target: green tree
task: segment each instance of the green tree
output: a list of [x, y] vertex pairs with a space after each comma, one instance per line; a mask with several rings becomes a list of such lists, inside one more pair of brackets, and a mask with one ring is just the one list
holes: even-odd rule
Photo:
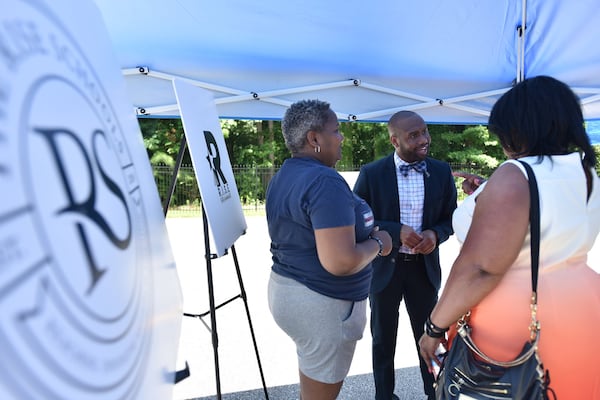
[[235, 174], [239, 195], [244, 204], [264, 201], [265, 195], [265, 189], [269, 180], [276, 171], [277, 167], [290, 155], [285, 146], [281, 131], [281, 123], [277, 121], [225, 120], [221, 120], [221, 126], [232, 165], [255, 167], [251, 169], [245, 168], [241, 169]]
[[[153, 165], [169, 167], [171, 174], [160, 173], [158, 170], [154, 169], [154, 175], [161, 200], [164, 202], [171, 184], [173, 168], [180, 150], [182, 137], [184, 132], [181, 119], [140, 118], [138, 121], [150, 162]], [[176, 185], [173, 195], [170, 200], [170, 205], [182, 206], [199, 202], [199, 190], [194, 173], [187, 169], [183, 169], [178, 172]], [[182, 164], [187, 165], [191, 165], [190, 151], [186, 151], [182, 160]], [[186, 196], [178, 196], [179, 193], [186, 194]], [[193, 194], [191, 197], [189, 193]]]
[[490, 174], [505, 158], [502, 148], [496, 138], [491, 136], [486, 127], [480, 125], [476, 126], [456, 126], [440, 125], [434, 129], [430, 129], [432, 136], [432, 141], [430, 155], [435, 158], [444, 160], [452, 164], [458, 164], [462, 166], [469, 166], [486, 176]]
[[226, 120], [221, 120], [221, 126], [232, 165], [263, 166], [271, 167], [279, 164], [286, 158], [288, 153], [285, 147], [281, 131], [281, 125], [279, 121]]
[[[183, 133], [183, 127], [180, 119], [139, 118], [138, 120], [143, 137], [144, 144], [148, 153], [151, 164], [164, 164], [172, 167], [175, 163], [176, 158], [179, 151], [181, 140]], [[189, 164], [189, 154], [186, 160]]]
[[[221, 120], [221, 126], [230, 160], [233, 167], [240, 196], [244, 203], [259, 202], [264, 200], [266, 186], [271, 177], [286, 158], [290, 156], [282, 138], [281, 121], [241, 120]], [[497, 141], [490, 136], [486, 128], [482, 126], [459, 126], [430, 124], [428, 128], [432, 137], [430, 156], [479, 173], [487, 177], [505, 157]], [[389, 154], [393, 149], [390, 143], [386, 123], [341, 122], [340, 129], [345, 138], [342, 144], [342, 159], [337, 165], [338, 170], [351, 170]], [[139, 120], [145, 143], [151, 163], [173, 167], [178, 154], [183, 132], [181, 119], [165, 119], [143, 118]], [[196, 180], [192, 170], [180, 171], [177, 187], [187, 191], [197, 192]], [[186, 166], [191, 164], [190, 152], [186, 151], [183, 162]], [[157, 182], [159, 187], [168, 187], [168, 182]], [[164, 173], [156, 179], [165, 180]], [[246, 168], [236, 169], [238, 165]]]
[[342, 158], [338, 164], [338, 169], [351, 169], [367, 163], [376, 159], [390, 152], [392, 148], [390, 143], [386, 123], [380, 123], [341, 122], [340, 129], [344, 137], [342, 145]]

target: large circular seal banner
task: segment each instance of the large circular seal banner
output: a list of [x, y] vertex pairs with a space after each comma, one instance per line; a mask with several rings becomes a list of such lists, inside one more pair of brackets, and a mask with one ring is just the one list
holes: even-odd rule
[[0, 35], [0, 343], [2, 350], [0, 361], [0, 399], [95, 399], [170, 398], [173, 381], [169, 372], [175, 369], [181, 313], [181, 294], [155, 185], [132, 107], [127, 101], [122, 77], [112, 54], [100, 15], [91, 2], [1, 0]]

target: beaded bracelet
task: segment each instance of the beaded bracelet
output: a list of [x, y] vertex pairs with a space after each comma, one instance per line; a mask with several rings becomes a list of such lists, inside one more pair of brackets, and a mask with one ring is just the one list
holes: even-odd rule
[[383, 251], [384, 247], [383, 241], [379, 238], [374, 236], [369, 235], [368, 239], [372, 239], [374, 240], [378, 243], [379, 247], [379, 252], [378, 250], [377, 256], [382, 256]]
[[442, 338], [449, 329], [450, 328], [441, 328], [437, 326], [431, 321], [430, 317], [428, 317], [425, 323], [425, 328], [424, 326], [425, 333], [429, 336], [433, 338]]

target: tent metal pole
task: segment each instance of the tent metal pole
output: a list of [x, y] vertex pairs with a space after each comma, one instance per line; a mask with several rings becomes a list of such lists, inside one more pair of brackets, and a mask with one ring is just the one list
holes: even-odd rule
[[[489, 111], [467, 106], [456, 104], [457, 103], [469, 100], [474, 100], [502, 94], [508, 90], [508, 88], [504, 88], [494, 90], [449, 98], [447, 99], [435, 99], [419, 96], [424, 102], [420, 103], [379, 110], [368, 113], [364, 113], [356, 115], [352, 115], [352, 120], [364, 120], [394, 113], [401, 110], [416, 110], [438, 106], [444, 106], [469, 112], [478, 115], [489, 116]], [[391, 93], [396, 91], [390, 91], [385, 92], [392, 94], [399, 94], [397, 93]], [[368, 84], [361, 85], [370, 88]]]
[[600, 94], [596, 94], [585, 98], [582, 98], [580, 102], [581, 102], [582, 105], [584, 105], [600, 101]]
[[[393, 113], [400, 110], [420, 110], [440, 106], [444, 106], [477, 115], [488, 116], [489, 111], [475, 107], [463, 105], [457, 103], [494, 96], [504, 93], [508, 88], [498, 89], [443, 99], [424, 96], [418, 94], [385, 87], [367, 82], [363, 82], [359, 79], [349, 79], [322, 84], [266, 91], [261, 93], [244, 91], [187, 78], [183, 78], [170, 74], [151, 70], [146, 67], [137, 67], [122, 70], [124, 75], [142, 74], [153, 78], [167, 80], [180, 79], [191, 84], [211, 91], [230, 94], [213, 99], [216, 105], [220, 105], [257, 100], [286, 107], [290, 105], [291, 101], [275, 97], [284, 95], [320, 91], [334, 88], [351, 87], [357, 87], [421, 102], [388, 109], [383, 109], [360, 114], [336, 112], [338, 118], [353, 121], [366, 120]], [[158, 114], [169, 115], [173, 112], [177, 112], [179, 108], [177, 104], [164, 105], [148, 107], [137, 107], [135, 111], [137, 115], [154, 115]], [[518, 55], [517, 82], [523, 78], [524, 47], [522, 27], [519, 27], [518, 44]], [[524, 6], [526, 0], [522, 0]]]
[[518, 42], [517, 67], [517, 71], [516, 82], [518, 83], [525, 79], [525, 48], [526, 40], [527, 22], [526, 18], [527, 4], [527, 0], [522, 0], [521, 5], [521, 24], [517, 27], [518, 33], [517, 38]]

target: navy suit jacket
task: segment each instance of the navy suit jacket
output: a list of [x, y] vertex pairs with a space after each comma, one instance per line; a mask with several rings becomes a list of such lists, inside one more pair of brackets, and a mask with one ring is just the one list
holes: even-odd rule
[[[354, 187], [354, 192], [368, 203], [373, 211], [376, 225], [390, 233], [393, 244], [393, 250], [388, 256], [376, 258], [373, 262], [373, 274], [370, 292], [377, 293], [387, 286], [393, 273], [400, 245], [400, 236], [401, 224], [396, 170], [393, 153], [383, 158], [365, 165], [361, 169]], [[423, 213], [423, 230], [434, 230], [437, 234], [438, 242], [434, 252], [424, 256], [428, 276], [432, 285], [439, 291], [441, 284], [441, 271], [439, 257], [439, 244], [445, 241], [453, 234], [452, 221], [452, 215], [457, 205], [457, 193], [450, 166], [446, 163], [432, 158], [426, 158], [428, 176], [423, 175], [425, 194]]]

